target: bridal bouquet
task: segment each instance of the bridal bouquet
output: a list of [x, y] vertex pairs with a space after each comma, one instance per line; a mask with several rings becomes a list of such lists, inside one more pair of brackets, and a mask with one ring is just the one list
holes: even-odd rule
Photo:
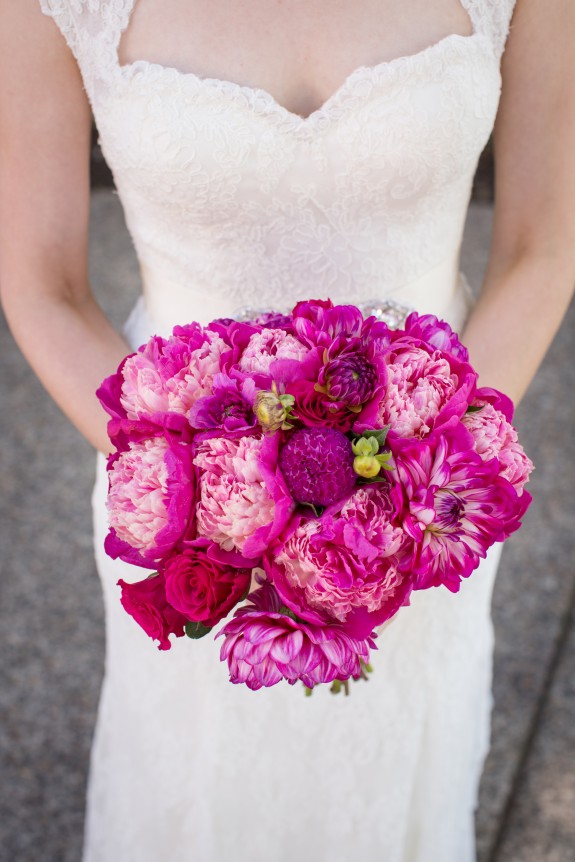
[[375, 315], [366, 316], [356, 306], [335, 306], [329, 301], [298, 302], [290, 315], [267, 313], [245, 322], [221, 318], [204, 327], [196, 323], [175, 327], [169, 339], [154, 337], [127, 358], [97, 392], [110, 417], [109, 434], [116, 450], [108, 459], [110, 529], [106, 541], [106, 553], [155, 572], [137, 583], [120, 582], [123, 607], [164, 650], [170, 648], [170, 635], [201, 638], [237, 608], [220, 630], [222, 661], [227, 661], [231, 681], [253, 688], [300, 680], [308, 687], [364, 676], [377, 629], [409, 603], [411, 591], [443, 586], [456, 593], [492, 545], [516, 530], [531, 498], [524, 488], [532, 468], [511, 424], [513, 403], [498, 391], [479, 387], [466, 350], [447, 324], [430, 315], [409, 314], [402, 328], [393, 329]]

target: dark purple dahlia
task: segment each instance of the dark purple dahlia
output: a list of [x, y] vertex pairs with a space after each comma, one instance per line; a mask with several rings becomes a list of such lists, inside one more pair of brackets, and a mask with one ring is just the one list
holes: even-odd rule
[[344, 402], [349, 409], [359, 408], [370, 399], [373, 394], [378, 379], [376, 370], [368, 358], [360, 353], [343, 353], [325, 365], [323, 372], [323, 381], [330, 399]]
[[300, 503], [308, 503], [320, 506], [328, 506], [340, 499], [354, 488], [357, 477], [353, 469], [354, 457], [350, 441], [342, 432], [331, 428], [303, 428], [294, 432], [281, 450], [278, 463], [289, 490], [295, 500]]

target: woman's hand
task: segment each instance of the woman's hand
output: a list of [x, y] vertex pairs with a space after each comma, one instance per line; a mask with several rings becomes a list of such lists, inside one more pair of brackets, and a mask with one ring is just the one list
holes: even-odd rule
[[16, 341], [52, 397], [93, 445], [105, 452], [110, 446], [106, 432], [107, 418], [94, 393], [103, 378], [113, 372], [129, 348], [96, 304], [89, 286], [87, 268], [89, 201], [89, 156], [91, 125], [90, 109], [75, 60], [53, 21], [42, 14], [38, 0], [0, 0], [0, 247], [0, 293], [4, 310]]
[[504, 390], [517, 402], [523, 396], [558, 328], [571, 299], [575, 282], [575, 55], [572, 44], [575, 31], [575, 3], [571, 0], [518, 0], [502, 65], [503, 85], [501, 104], [495, 128], [496, 200], [491, 255], [481, 295], [462, 336], [482, 383]]

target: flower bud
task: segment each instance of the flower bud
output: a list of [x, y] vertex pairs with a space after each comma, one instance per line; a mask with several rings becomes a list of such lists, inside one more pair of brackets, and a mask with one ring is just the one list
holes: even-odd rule
[[353, 468], [356, 473], [360, 476], [367, 479], [375, 478], [380, 473], [381, 466], [375, 456], [371, 455], [359, 455], [354, 458]]
[[257, 391], [254, 407], [254, 411], [258, 421], [264, 430], [272, 432], [279, 430], [287, 418], [287, 412], [279, 396], [270, 391]]
[[379, 446], [375, 437], [361, 437], [352, 443], [352, 449], [355, 455], [360, 456], [375, 456], [379, 450]]

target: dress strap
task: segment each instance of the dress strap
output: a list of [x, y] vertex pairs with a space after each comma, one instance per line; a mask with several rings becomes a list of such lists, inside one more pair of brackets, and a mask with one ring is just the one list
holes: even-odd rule
[[496, 55], [499, 59], [503, 53], [510, 29], [513, 12], [516, 4], [516, 0], [461, 0], [462, 5], [468, 12], [475, 27], [482, 32], [491, 40]]
[[42, 12], [54, 20], [78, 62], [86, 90], [91, 101], [96, 99], [101, 89], [110, 79], [117, 67], [117, 48], [122, 31], [127, 25], [135, 0], [39, 0]]

